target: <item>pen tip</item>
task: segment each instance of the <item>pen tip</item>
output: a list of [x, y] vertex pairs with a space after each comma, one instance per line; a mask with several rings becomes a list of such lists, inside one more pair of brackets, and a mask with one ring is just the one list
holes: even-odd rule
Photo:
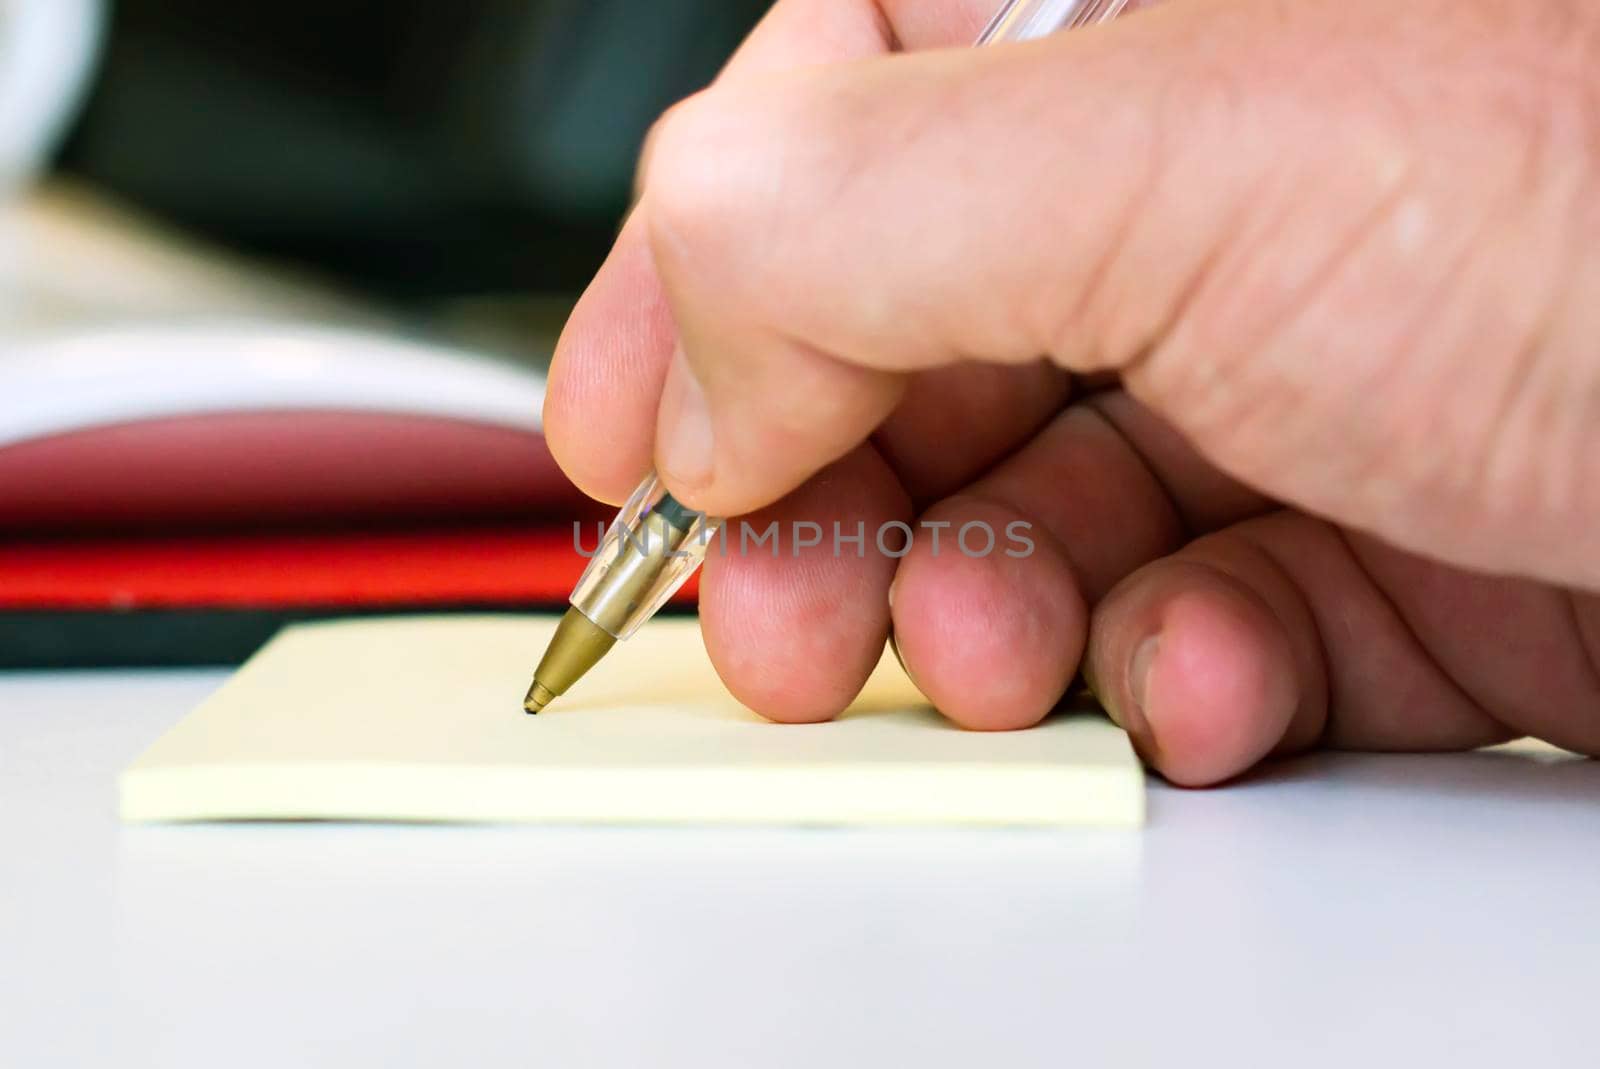
[[525, 698], [523, 705], [525, 712], [531, 715], [538, 714], [548, 706], [557, 696], [536, 679], [530, 687]]

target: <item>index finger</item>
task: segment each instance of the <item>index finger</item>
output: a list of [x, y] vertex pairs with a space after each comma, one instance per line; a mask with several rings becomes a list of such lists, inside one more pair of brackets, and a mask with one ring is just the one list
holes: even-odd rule
[[[585, 494], [614, 503], [624, 500], [651, 464], [657, 410], [677, 333], [649, 252], [642, 206], [625, 225], [609, 257], [572, 313], [552, 362], [544, 411], [544, 432], [555, 459]], [[905, 50], [967, 43], [975, 39], [999, 0], [779, 0], [718, 77], [718, 86], [757, 74]]]

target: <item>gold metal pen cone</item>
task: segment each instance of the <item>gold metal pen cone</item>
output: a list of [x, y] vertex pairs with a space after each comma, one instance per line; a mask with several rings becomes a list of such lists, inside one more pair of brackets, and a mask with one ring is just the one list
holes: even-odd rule
[[524, 702], [524, 710], [531, 714], [539, 713], [593, 667], [616, 643], [616, 638], [575, 608], [569, 608], [561, 620], [551, 641], [535, 672], [535, 676]]
[[570, 605], [540, 663], [523, 705], [527, 713], [539, 713], [592, 668], [617, 641], [626, 638], [658, 611], [704, 560], [710, 539], [722, 522], [683, 507], [651, 475], [641, 484], [608, 529], [571, 594]]
[[525, 711], [530, 714], [538, 714], [557, 696], [536, 679], [531, 685], [525, 697], [523, 705]]

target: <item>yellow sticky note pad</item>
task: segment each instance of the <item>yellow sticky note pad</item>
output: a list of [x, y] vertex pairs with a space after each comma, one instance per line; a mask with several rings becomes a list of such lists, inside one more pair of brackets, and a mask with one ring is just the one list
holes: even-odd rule
[[1098, 715], [1056, 715], [1037, 728], [1015, 733], [977, 733], [955, 728], [928, 707], [891, 656], [886, 656], [851, 709], [832, 724], [769, 724], [730, 697], [707, 660], [695, 620], [658, 619], [627, 641], [546, 713], [532, 718], [519, 709], [531, 668], [555, 629], [554, 617], [410, 617], [304, 625], [287, 629], [122, 774], [121, 814], [128, 821], [278, 819], [666, 824], [1140, 825], [1144, 814], [1143, 774], [1124, 733]]

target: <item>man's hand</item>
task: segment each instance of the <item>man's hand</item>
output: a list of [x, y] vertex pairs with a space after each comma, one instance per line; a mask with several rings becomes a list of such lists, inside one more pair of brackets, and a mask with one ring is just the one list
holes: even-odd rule
[[714, 87], [671, 112], [650, 139], [639, 206], [568, 327], [552, 373], [545, 426], [558, 459], [584, 490], [615, 502], [654, 464], [681, 500], [712, 512], [875, 528], [894, 520], [1034, 524], [1034, 554], [973, 558], [917, 541], [909, 555], [713, 556], [702, 584], [702, 613], [711, 656], [736, 696], [778, 720], [822, 720], [845, 706], [877, 659], [890, 619], [907, 669], [946, 715], [973, 728], [1025, 727], [1049, 711], [1080, 667], [1155, 767], [1179, 783], [1215, 783], [1269, 754], [1320, 745], [1398, 749], [1471, 747], [1525, 732], [1600, 753], [1600, 598], [1600, 582], [1600, 1], [1178, 0], [1102, 27], [1017, 46], [965, 49], [994, 0], [782, 0]]

